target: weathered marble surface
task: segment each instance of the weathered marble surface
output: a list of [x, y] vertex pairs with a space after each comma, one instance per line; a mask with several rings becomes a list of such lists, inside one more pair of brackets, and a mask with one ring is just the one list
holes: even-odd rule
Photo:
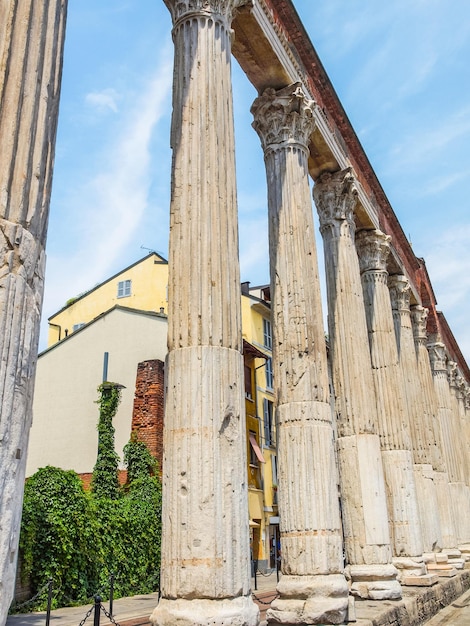
[[238, 249], [238, 240], [231, 74], [231, 20], [238, 0], [171, 1], [165, 2], [172, 13], [175, 56], [171, 142], [173, 151], [170, 229], [169, 323], [164, 438], [163, 510], [161, 599], [151, 618], [155, 625], [207, 624], [253, 626], [259, 622], [259, 612], [250, 595], [248, 507], [246, 468], [246, 444]]
[[3, 0], [0, 9], [0, 322], [0, 592], [0, 624], [4, 623], [14, 589], [27, 448], [29, 433], [43, 291], [46, 236], [56, 133], [66, 10], [66, 0], [50, 0], [36, 4], [25, 0]]
[[[387, 262], [390, 251], [390, 237], [378, 230], [363, 230], [357, 233], [356, 238], [364, 297], [373, 376], [377, 406], [378, 424], [387, 495], [391, 535], [394, 557], [413, 557], [415, 561], [423, 552], [421, 533], [414, 476], [410, 420], [406, 405], [403, 372], [400, 366], [388, 281]], [[411, 566], [413, 573], [422, 572], [422, 561]]]
[[[365, 597], [374, 597], [379, 580], [383, 598], [396, 598], [400, 593], [400, 587], [396, 580], [398, 572], [390, 563], [392, 555], [389, 532], [385, 485], [377, 424], [378, 420], [364, 303], [358, 258], [354, 240], [355, 230], [354, 213], [357, 202], [357, 194], [351, 170], [347, 169], [333, 174], [325, 173], [315, 183], [313, 193], [320, 220], [320, 228], [323, 238], [327, 280], [328, 316], [331, 362], [338, 436], [337, 445], [342, 505], [343, 529], [347, 562], [351, 565], [350, 573], [353, 593]], [[363, 568], [356, 580], [356, 565]], [[363, 569], [368, 569], [370, 576], [362, 577]], [[386, 575], [382, 566], [386, 566]]]
[[268, 196], [271, 285], [271, 302], [273, 325], [273, 367], [276, 390], [278, 453], [279, 506], [283, 576], [278, 588], [279, 597], [267, 614], [268, 623], [304, 624], [313, 623], [335, 624], [344, 622], [348, 605], [348, 588], [343, 573], [342, 538], [337, 489], [337, 478], [331, 409], [329, 401], [328, 367], [322, 319], [321, 300], [308, 173], [308, 142], [314, 128], [313, 113], [315, 104], [304, 96], [300, 83], [278, 90], [268, 89], [253, 103], [254, 127], [260, 136], [265, 156]]

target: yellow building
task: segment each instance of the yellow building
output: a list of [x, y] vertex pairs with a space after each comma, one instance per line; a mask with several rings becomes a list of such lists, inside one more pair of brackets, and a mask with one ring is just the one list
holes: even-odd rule
[[117, 305], [138, 310], [166, 313], [167, 305], [168, 262], [154, 251], [142, 259], [131, 265], [85, 293], [69, 299], [63, 308], [49, 318], [48, 348], [105, 312]]
[[[148, 315], [158, 314], [158, 319], [166, 324], [168, 269], [167, 260], [153, 252], [85, 293], [69, 300], [63, 308], [49, 318], [49, 336], [48, 349], [40, 357], [38, 364], [38, 381], [45, 387], [36, 390], [36, 425], [44, 427], [44, 419], [52, 425], [62, 448], [57, 463], [52, 452], [53, 446], [50, 440], [47, 463], [61, 465], [65, 452], [66, 429], [61, 440], [59, 435], [63, 426], [63, 410], [54, 421], [50, 388], [47, 378], [54, 371], [67, 380], [67, 363], [75, 362], [73, 378], [77, 395], [87, 399], [87, 406], [92, 404], [86, 392], [79, 389], [78, 368], [88, 369], [81, 344], [88, 345], [86, 340], [93, 335], [92, 329], [100, 328], [96, 321], [111, 327], [107, 320], [122, 319], [157, 324]], [[276, 442], [273, 406], [273, 382], [271, 362], [272, 341], [269, 287], [249, 287], [249, 283], [243, 283], [241, 294], [243, 349], [244, 353], [247, 438], [247, 463], [250, 528], [253, 560], [257, 562], [260, 571], [275, 567], [278, 541]], [[105, 342], [113, 347], [111, 358], [113, 368], [117, 366], [116, 360], [126, 362], [127, 369], [138, 368], [133, 356], [140, 344], [143, 350], [148, 343], [148, 337], [127, 327], [125, 331], [133, 345], [133, 351], [120, 352], [109, 336]], [[33, 423], [30, 451], [31, 461], [28, 467], [34, 469], [43, 459], [44, 450], [40, 455], [35, 453], [36, 430]], [[126, 413], [132, 412], [127, 407], [132, 401], [132, 371], [119, 375], [126, 378], [125, 384], [129, 386], [126, 401]], [[122, 440], [126, 436], [130, 416], [123, 417], [116, 428]], [[83, 424], [83, 414], [86, 410], [85, 404], [81, 409], [77, 398], [76, 420], [71, 413], [70, 421]], [[94, 458], [94, 443], [91, 443], [89, 454], [80, 460]], [[83, 472], [92, 471], [89, 462], [79, 469]], [[160, 348], [153, 358], [164, 359]], [[147, 317], [135, 316], [139, 312], [148, 314]], [[91, 393], [95, 392], [99, 379], [91, 389]], [[94, 337], [93, 345], [100, 343]], [[89, 418], [90, 424], [94, 417], [92, 413]], [[76, 335], [77, 341], [70, 341]]]
[[272, 333], [269, 286], [250, 288], [248, 283], [242, 283], [242, 329], [244, 344], [245, 385], [247, 436], [248, 489], [251, 537], [253, 560], [258, 562], [258, 568], [262, 571], [276, 566], [277, 549], [279, 534], [278, 529], [277, 494], [276, 434], [273, 405], [272, 344]]

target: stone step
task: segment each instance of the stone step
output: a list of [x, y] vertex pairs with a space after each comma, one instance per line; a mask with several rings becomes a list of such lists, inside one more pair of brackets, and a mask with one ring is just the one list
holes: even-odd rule
[[420, 576], [404, 576], [400, 581], [401, 585], [410, 586], [431, 586], [435, 584], [439, 581], [439, 576], [436, 574], [428, 574]]

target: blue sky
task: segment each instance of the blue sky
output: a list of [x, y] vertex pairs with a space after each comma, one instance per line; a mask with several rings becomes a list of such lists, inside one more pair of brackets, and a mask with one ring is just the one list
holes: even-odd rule
[[[295, 6], [341, 100], [351, 122], [417, 256], [425, 258], [438, 301], [466, 357], [470, 362], [470, 326], [467, 319], [470, 299], [470, 207], [468, 185], [470, 178], [470, 5], [468, 0], [396, 0], [387, 3], [374, 0], [294, 0]], [[169, 147], [173, 50], [170, 15], [162, 0], [70, 0], [65, 52], [64, 71], [48, 239], [48, 254], [41, 348], [45, 348], [47, 317], [63, 306], [67, 299], [88, 289], [146, 254], [148, 248], [167, 254], [171, 151]], [[250, 107], [257, 94], [234, 61], [233, 70], [240, 233], [241, 278], [255, 284], [268, 282], [266, 192], [264, 165], [258, 137], [251, 127]]]

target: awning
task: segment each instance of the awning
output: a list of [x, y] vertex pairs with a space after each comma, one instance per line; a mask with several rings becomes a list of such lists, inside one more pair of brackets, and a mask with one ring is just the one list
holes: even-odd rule
[[249, 521], [249, 525], [250, 529], [252, 527], [260, 527], [260, 524], [250, 519]]
[[243, 340], [243, 355], [252, 357], [253, 358], [257, 358], [266, 359], [270, 358], [269, 356], [265, 354], [250, 343], [244, 339]]
[[250, 433], [249, 435], [250, 443], [256, 455], [256, 456], [261, 463], [265, 463], [265, 460], [262, 453], [254, 434]]

